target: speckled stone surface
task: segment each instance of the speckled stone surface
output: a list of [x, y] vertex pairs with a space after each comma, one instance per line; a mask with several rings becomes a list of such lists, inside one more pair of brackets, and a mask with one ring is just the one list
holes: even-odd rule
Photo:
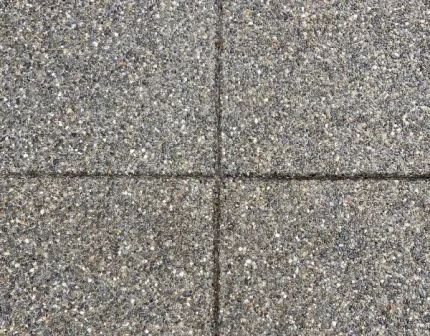
[[430, 3], [424, 0], [352, 1], [327, 0], [303, 1], [299, 0], [281, 1], [225, 0], [224, 4], [223, 84], [222, 88], [224, 169], [227, 173], [285, 173], [298, 174], [321, 173], [420, 173], [430, 171], [429, 145], [430, 141], [430, 54], [429, 50], [430, 26]]
[[210, 335], [213, 299], [212, 280], [212, 185], [194, 180], [181, 181], [165, 180], [139, 181], [131, 179], [8, 179], [0, 181], [0, 335]]
[[361, 182], [342, 181], [334, 182], [230, 182], [226, 183], [223, 197], [221, 267], [221, 335], [430, 335], [430, 182], [371, 181]]
[[133, 172], [142, 173], [150, 172], [185, 173], [189, 171], [207, 173], [212, 171], [214, 159], [213, 148], [215, 121], [213, 92], [215, 11], [213, 2], [203, 1], [140, 1], [136, 0], [56, 1], [0, 1], [0, 172], [21, 172], [25, 171], [121, 173]]

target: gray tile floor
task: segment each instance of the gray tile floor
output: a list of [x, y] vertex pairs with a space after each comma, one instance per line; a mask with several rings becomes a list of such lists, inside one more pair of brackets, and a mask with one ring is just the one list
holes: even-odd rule
[[55, 1], [0, 1], [0, 335], [423, 335], [430, 335], [430, 4], [427, 0], [347, 1], [333, 0], [145, 1], [133, 0]]

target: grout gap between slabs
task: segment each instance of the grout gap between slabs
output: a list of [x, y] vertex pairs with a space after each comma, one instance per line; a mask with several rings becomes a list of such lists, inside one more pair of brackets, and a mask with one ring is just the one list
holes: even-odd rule
[[215, 163], [215, 182], [213, 200], [213, 226], [214, 230], [213, 245], [213, 296], [214, 300], [213, 305], [213, 332], [214, 336], [219, 336], [220, 334], [220, 255], [221, 229], [220, 231], [221, 219], [221, 196], [223, 179], [222, 166], [222, 106], [221, 102], [222, 76], [223, 23], [222, 17], [223, 13], [223, 5], [222, 0], [214, 0], [214, 4], [217, 18], [215, 30], [215, 60], [214, 83], [214, 91], [216, 123], [216, 134], [214, 143]]
[[[391, 174], [335, 174], [315, 174], [297, 175], [277, 173], [269, 174], [248, 173], [238, 174], [214, 174], [192, 173], [169, 174], [165, 173], [114, 173], [110, 174], [106, 173], [89, 173], [81, 172], [77, 173], [71, 172], [58, 173], [44, 172], [37, 172], [32, 171], [20, 173], [0, 173], [0, 179], [13, 178], [50, 178], [54, 179], [69, 178], [83, 178], [102, 179], [106, 178], [117, 179], [176, 179], [181, 180], [188, 179], [211, 180], [222, 182], [227, 179], [235, 180], [264, 181], [349, 181], [372, 180], [378, 181], [399, 180], [413, 181], [422, 180], [430, 180], [430, 173], [418, 174], [399, 174], [395, 173]], [[217, 191], [221, 186], [220, 184], [216, 189]]]
[[378, 181], [401, 180], [411, 181], [422, 180], [430, 180], [430, 173], [418, 174], [409, 174], [387, 173], [376, 173], [342, 174], [320, 174], [316, 173], [299, 175], [293, 174], [271, 173], [273, 174], [246, 173], [241, 174], [226, 174], [222, 177], [227, 179], [272, 181], [352, 181], [371, 180]]
[[213, 179], [216, 177], [212, 174], [208, 174], [196, 172], [180, 173], [175, 174], [167, 173], [148, 172], [144, 173], [104, 173], [72, 172], [51, 172], [31, 171], [22, 173], [14, 172], [0, 174], [0, 178], [71, 178], [91, 178], [95, 179], [99, 178], [102, 179], [106, 178], [117, 179], [135, 178], [142, 179], [200, 179], [204, 180], [209, 179]]

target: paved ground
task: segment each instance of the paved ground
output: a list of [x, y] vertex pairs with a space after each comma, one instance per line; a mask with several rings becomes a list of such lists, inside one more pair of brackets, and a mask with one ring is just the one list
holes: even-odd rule
[[138, 0], [46, 1], [1, 1], [0, 7], [0, 335], [430, 335], [430, 4], [427, 0], [347, 1], [336, 0], [142, 1]]

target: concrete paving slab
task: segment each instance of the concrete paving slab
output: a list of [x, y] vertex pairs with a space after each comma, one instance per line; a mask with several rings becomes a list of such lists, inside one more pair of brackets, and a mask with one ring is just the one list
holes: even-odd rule
[[428, 181], [412, 182], [404, 181], [278, 182], [228, 181], [223, 197], [221, 261], [221, 335], [430, 335], [430, 185]]
[[418, 0], [405, 1], [397, 0], [379, 1], [375, 0], [355, 1], [324, 0], [318, 1], [282, 1], [226, 0], [224, 4], [223, 87], [222, 91], [223, 125], [224, 171], [233, 174], [252, 172], [261, 174], [280, 173], [299, 174], [322, 173], [421, 173], [430, 171], [430, 158], [428, 154], [430, 141], [430, 83], [429, 79], [430, 59], [429, 47], [430, 25], [430, 6], [428, 1]]
[[42, 179], [9, 179], [0, 181], [0, 335], [210, 335], [213, 299], [212, 281], [213, 276], [212, 243], [212, 183], [201, 183], [196, 180], [161, 180], [145, 181], [130, 179]]
[[215, 116], [212, 96], [214, 72], [214, 30], [216, 15], [213, 3], [200, 1], [140, 1], [136, 0], [94, 1], [37, 1], [22, 0], [0, 2], [0, 168], [0, 172], [18, 172], [27, 171], [112, 173], [121, 172], [145, 173], [150, 172], [184, 173], [189, 172], [211, 173], [214, 162], [213, 144], [215, 131]]

